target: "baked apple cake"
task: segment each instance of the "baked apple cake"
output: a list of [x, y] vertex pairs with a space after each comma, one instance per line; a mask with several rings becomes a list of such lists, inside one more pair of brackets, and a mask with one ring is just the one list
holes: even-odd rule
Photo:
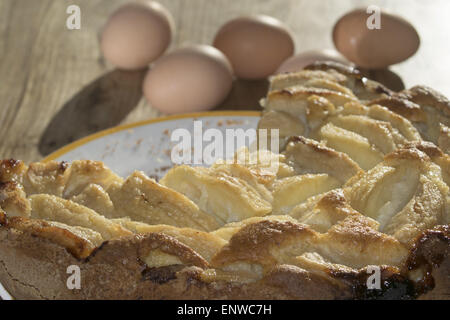
[[[262, 102], [264, 109], [259, 128], [279, 128], [282, 150], [278, 155], [264, 149], [251, 154], [247, 149], [238, 150], [235, 161], [218, 162], [210, 167], [175, 166], [158, 182], [137, 171], [124, 180], [100, 162], [83, 160], [66, 163], [53, 162], [25, 164], [21, 161], [7, 160], [0, 162], [0, 281], [14, 297], [22, 299], [372, 299], [448, 299], [450, 292], [450, 227], [449, 200], [450, 166], [448, 134], [450, 102], [429, 88], [417, 87], [397, 93], [361, 76], [357, 71], [337, 64], [319, 63], [299, 72], [279, 75], [272, 78], [268, 95]], [[80, 287], [74, 289], [67, 286], [69, 266], [77, 266], [80, 271]], [[370, 278], [378, 276], [378, 286], [371, 286]], [[242, 163], [242, 157], [255, 160]]]

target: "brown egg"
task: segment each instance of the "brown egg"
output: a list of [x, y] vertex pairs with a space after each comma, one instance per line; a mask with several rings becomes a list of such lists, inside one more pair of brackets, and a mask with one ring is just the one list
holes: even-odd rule
[[168, 114], [191, 112], [207, 110], [216, 106], [224, 100], [230, 91], [232, 86], [232, 69], [231, 65], [223, 53], [213, 47], [205, 45], [196, 45], [179, 49], [159, 59], [155, 65], [149, 72], [144, 80], [143, 89], [145, 95], [150, 104], [161, 111]]
[[246, 79], [263, 79], [273, 74], [281, 64], [285, 60], [294, 53], [294, 42], [292, 37], [286, 26], [278, 20], [269, 16], [259, 15], [242, 17], [233, 20], [224, 25], [217, 34], [214, 40], [214, 46], [223, 52], [229, 59], [233, 67], [236, 76]]
[[365, 9], [357, 9], [345, 15], [336, 23], [333, 32], [333, 41], [338, 51], [342, 53], [345, 57], [359, 66], [373, 69], [384, 68], [390, 65], [398, 63], [405, 60], [411, 56], [417, 51], [420, 44], [420, 39], [418, 33], [411, 24], [399, 16], [391, 14], [385, 12], [381, 12], [380, 23], [381, 29], [369, 29], [367, 25], [367, 21], [371, 14], [366, 13]]
[[312, 50], [303, 52], [289, 58], [278, 68], [277, 73], [295, 72], [301, 70], [307, 66], [317, 61], [331, 61], [338, 62], [349, 65], [351, 64], [338, 52], [329, 48], [324, 50]]
[[113, 13], [104, 27], [101, 36], [101, 49], [105, 58], [114, 65], [119, 68], [128, 70], [139, 69], [146, 67], [152, 62], [164, 53], [170, 44], [174, 27], [173, 19], [170, 13], [160, 4], [156, 2], [138, 2], [126, 4]]

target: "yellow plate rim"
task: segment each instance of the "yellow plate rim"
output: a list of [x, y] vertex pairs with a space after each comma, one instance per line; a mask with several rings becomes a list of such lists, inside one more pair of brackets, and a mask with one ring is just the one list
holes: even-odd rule
[[189, 118], [224, 116], [254, 116], [256, 117], [261, 116], [261, 111], [210, 111], [208, 112], [188, 113], [184, 114], [174, 115], [155, 118], [131, 123], [117, 126], [94, 133], [73, 142], [53, 152], [42, 160], [44, 162], [52, 161], [77, 148], [97, 139], [122, 131], [154, 123]]

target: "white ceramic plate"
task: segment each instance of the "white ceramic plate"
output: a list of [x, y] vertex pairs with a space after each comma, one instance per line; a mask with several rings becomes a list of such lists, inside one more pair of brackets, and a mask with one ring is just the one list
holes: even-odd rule
[[[100, 132], [77, 141], [62, 148], [47, 157], [43, 161], [57, 160], [62, 161], [71, 161], [79, 159], [97, 160], [102, 161], [115, 172], [124, 178], [136, 170], [144, 171], [149, 177], [161, 178], [169, 168], [173, 166], [170, 155], [172, 148], [179, 142], [171, 142], [171, 134], [175, 129], [182, 128], [187, 129], [193, 136], [194, 121], [201, 121], [203, 131], [212, 128], [219, 129], [225, 137], [225, 129], [245, 129], [256, 128], [260, 116], [260, 112], [244, 111], [227, 111], [223, 112], [210, 112], [180, 115], [155, 119], [117, 127]], [[6, 301], [12, 298], [0, 284], [0, 297]]]
[[231, 111], [227, 112], [210, 112], [191, 114], [187, 114], [155, 119], [109, 129], [87, 137], [68, 145], [48, 156], [44, 161], [55, 160], [68, 162], [79, 159], [97, 160], [102, 161], [115, 172], [124, 178], [136, 170], [144, 171], [148, 176], [161, 178], [168, 169], [173, 166], [170, 155], [173, 148], [179, 141], [171, 142], [171, 133], [175, 130], [181, 128], [187, 129], [193, 137], [194, 121], [201, 121], [203, 132], [211, 128], [219, 129], [225, 137], [225, 129], [243, 129], [256, 128], [260, 113], [248, 111], [242, 112]]

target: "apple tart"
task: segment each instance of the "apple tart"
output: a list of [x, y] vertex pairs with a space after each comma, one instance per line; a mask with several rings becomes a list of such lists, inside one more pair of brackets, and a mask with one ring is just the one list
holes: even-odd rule
[[[263, 102], [265, 110], [259, 124], [260, 128], [279, 128], [283, 149], [278, 155], [265, 149], [252, 153], [245, 149], [238, 150], [233, 161], [219, 161], [209, 167], [175, 166], [158, 182], [141, 172], [135, 172], [126, 178], [119, 177], [101, 162], [83, 160], [66, 163], [53, 162], [25, 164], [21, 161], [7, 160], [0, 161], [0, 281], [15, 298], [33, 299], [447, 299], [449, 295], [450, 246], [449, 207], [450, 159], [445, 147], [446, 108], [444, 99], [424, 88], [427, 98], [421, 98], [418, 88], [395, 94], [375, 82], [362, 78], [357, 71], [333, 64], [316, 64], [303, 71], [273, 77], [268, 95]], [[68, 288], [69, 266], [79, 268], [80, 288]]]

